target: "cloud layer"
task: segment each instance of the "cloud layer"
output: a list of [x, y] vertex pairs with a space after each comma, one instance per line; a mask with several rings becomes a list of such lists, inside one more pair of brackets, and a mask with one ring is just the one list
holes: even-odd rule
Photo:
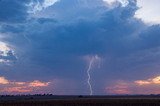
[[0, 90], [1, 94], [8, 94], [6, 93], [12, 94], [23, 93], [27, 94], [25, 93], [29, 93], [33, 92], [31, 93], [41, 92], [42, 89], [41, 88], [49, 86], [49, 83], [51, 82], [43, 82], [36, 80], [29, 82], [23, 82], [11, 81], [7, 79], [4, 77], [0, 77]]
[[106, 92], [109, 94], [159, 94], [160, 77], [160, 76], [155, 76], [155, 77], [147, 79], [148, 80], [141, 80], [129, 81], [119, 80], [115, 82], [111, 85], [106, 87]]

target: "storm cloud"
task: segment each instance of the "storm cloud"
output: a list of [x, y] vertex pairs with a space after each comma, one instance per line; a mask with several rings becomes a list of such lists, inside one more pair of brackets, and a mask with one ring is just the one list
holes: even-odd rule
[[[65, 90], [64, 94], [69, 94], [68, 89], [73, 89], [75, 94], [87, 94], [88, 89], [86, 83], [86, 70], [88, 65], [88, 61], [87, 59], [93, 56], [98, 56], [100, 60], [100, 65], [98, 68], [95, 61], [95, 67], [92, 68], [92, 81], [95, 93], [96, 94], [102, 94], [106, 93], [105, 88], [113, 82], [119, 80], [124, 80], [133, 81], [141, 78], [144, 79], [159, 74], [158, 69], [160, 48], [159, 38], [160, 32], [160, 28], [159, 24], [150, 26], [146, 24], [141, 20], [136, 18], [135, 14], [138, 9], [136, 0], [128, 0], [125, 6], [117, 0], [110, 5], [107, 1], [99, 0], [62, 0], [51, 2], [48, 2], [52, 4], [45, 4], [45, 1], [26, 1], [16, 0], [12, 1], [6, 0], [1, 0], [0, 3], [0, 41], [9, 45], [14, 52], [15, 58], [12, 53], [7, 58], [15, 61], [10, 65], [0, 63], [0, 74], [12, 80], [14, 79], [26, 81], [41, 80], [47, 82], [51, 80], [59, 79], [58, 82], [65, 85], [59, 85], [56, 83], [59, 88], [65, 86], [68, 86], [60, 81], [73, 81], [72, 86]], [[0, 60], [4, 58], [0, 55]]]

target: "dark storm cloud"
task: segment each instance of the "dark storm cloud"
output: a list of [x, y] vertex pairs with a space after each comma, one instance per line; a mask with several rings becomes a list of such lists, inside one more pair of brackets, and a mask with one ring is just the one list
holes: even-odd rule
[[[70, 22], [68, 22], [64, 21], [60, 22], [58, 21], [62, 19], [57, 18], [57, 22], [53, 22], [47, 21], [48, 19], [43, 24], [39, 22], [42, 19], [37, 19], [39, 23], [33, 24], [31, 24], [31, 29], [37, 28], [38, 25], [40, 30], [35, 31], [31, 35], [30, 33], [28, 34], [30, 38], [34, 40], [38, 44], [39, 48], [45, 49], [47, 46], [52, 51], [59, 54], [59, 53], [77, 55], [85, 55], [102, 54], [106, 54], [108, 50], [112, 50], [115, 51], [126, 45], [125, 42], [127, 42], [129, 38], [130, 40], [131, 35], [137, 32], [137, 34], [140, 28], [144, 26], [142, 22], [134, 18], [133, 19], [134, 14], [137, 9], [136, 4], [135, 2], [130, 2], [130, 4], [126, 7], [121, 7], [120, 3], [117, 7], [113, 8], [115, 9], [110, 9], [101, 4], [101, 8], [94, 7], [92, 7], [92, 12], [87, 14], [79, 12], [80, 11], [84, 11], [84, 9], [88, 10], [88, 7], [84, 7], [79, 4], [79, 5], [75, 7], [79, 10], [76, 14], [81, 16], [85, 15], [84, 18], [80, 19], [72, 13], [67, 16], [70, 17], [76, 17], [72, 20], [71, 18]], [[102, 9], [103, 6], [103, 13], [100, 14], [96, 17], [92, 17], [92, 18], [88, 15], [99, 13], [99, 8]], [[59, 7], [59, 5], [63, 5], [66, 1], [61, 0], [61, 1], [56, 4], [55, 5]], [[58, 13], [65, 16], [66, 13]], [[89, 0], [88, 2], [87, 1], [88, 5], [90, 4]], [[68, 6], [71, 2], [68, 3], [67, 1]], [[94, 3], [96, 4], [99, 0]], [[70, 9], [70, 7], [66, 6], [67, 7]], [[87, 19], [91, 18], [91, 20]], [[74, 0], [75, 3], [76, 0]], [[100, 3], [102, 2], [101, 0]], [[63, 22], [65, 23], [64, 25]]]
[[[25, 6], [26, 1], [20, 1], [16, 0], [11, 3], [9, 8], [5, 8], [5, 6], [0, 7], [0, 12], [4, 13], [0, 17], [0, 21], [6, 23], [0, 30], [4, 33], [9, 33], [9, 38], [5, 39], [8, 43], [14, 45], [16, 52], [17, 50], [18, 59], [14, 66], [9, 69], [3, 68], [4, 69], [12, 71], [2, 72], [1, 73], [12, 78], [31, 80], [32, 79], [44, 79], [44, 80], [53, 78], [68, 78], [79, 82], [85, 79], [85, 70], [87, 67], [87, 63], [84, 59], [85, 56], [97, 55], [100, 56], [103, 61], [100, 69], [93, 69], [95, 74], [93, 74], [94, 82], [99, 84], [94, 86], [96, 92], [101, 93], [103, 92], [98, 90], [104, 88], [105, 84], [109, 84], [111, 80], [115, 79], [125, 78], [129, 80], [133, 80], [140, 77], [154, 74], [151, 69], [158, 70], [155, 68], [151, 68], [144, 74], [145, 66], [152, 67], [158, 63], [159, 53], [160, 49], [158, 48], [160, 45], [159, 41], [160, 29], [159, 25], [149, 26], [145, 25], [142, 21], [134, 17], [134, 15], [138, 8], [135, 0], [128, 0], [128, 5], [124, 7], [119, 2], [115, 2], [112, 8], [101, 0], [60, 0], [53, 5], [34, 14], [28, 14], [27, 11], [28, 7]], [[28, 16], [30, 18], [22, 24], [18, 24], [21, 20], [25, 20]], [[1, 5], [10, 2], [2, 0], [0, 4]], [[7, 22], [14, 22], [14, 25], [8, 25]], [[2, 10], [9, 11], [5, 14]], [[157, 54], [153, 56], [155, 50]], [[152, 62], [153, 65], [147, 65]], [[80, 88], [85, 85], [81, 84]], [[13, 14], [9, 14], [10, 11]], [[94, 71], [96, 70], [102, 70], [100, 71]], [[137, 76], [133, 76], [134, 73]]]
[[142, 40], [143, 38], [144, 44], [145, 42], [145, 47], [148, 48], [148, 47], [151, 48], [155, 47], [159, 47], [160, 43], [160, 38], [159, 40], [160, 34], [160, 25], [154, 25], [150, 27], [149, 27], [146, 29], [139, 35]]
[[20, 22], [24, 21], [27, 17], [27, 7], [25, 6], [26, 4], [29, 0], [1, 0], [0, 3], [0, 15], [1, 13], [0, 18], [0, 22], [8, 22], [6, 23], [10, 22], [12, 23], [15, 22]]

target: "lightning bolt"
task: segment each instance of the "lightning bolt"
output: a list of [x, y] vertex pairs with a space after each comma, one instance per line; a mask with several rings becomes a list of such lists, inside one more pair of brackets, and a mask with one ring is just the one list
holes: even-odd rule
[[90, 72], [94, 61], [95, 57], [92, 57], [91, 61], [90, 59], [89, 65], [87, 71], [88, 78], [87, 81], [89, 87], [90, 93], [90, 95], [93, 95], [93, 91], [91, 82], [89, 81], [91, 81], [91, 77]]
[[87, 74], [88, 78], [87, 79], [87, 83], [89, 87], [89, 91], [90, 91], [89, 95], [93, 95], [93, 91], [91, 81], [91, 77], [90, 72], [92, 69], [94, 64], [95, 66], [95, 63], [98, 63], [98, 68], [102, 67], [101, 66], [100, 63], [101, 65], [101, 58], [97, 55], [90, 57], [89, 62], [88, 69], [87, 70]]

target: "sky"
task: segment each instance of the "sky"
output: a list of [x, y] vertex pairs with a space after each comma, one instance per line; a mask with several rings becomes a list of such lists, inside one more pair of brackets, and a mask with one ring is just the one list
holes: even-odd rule
[[97, 95], [142, 94], [160, 94], [160, 23], [160, 5], [160, 0], [0, 0], [0, 94], [37, 94], [51, 93], [57, 95]]

